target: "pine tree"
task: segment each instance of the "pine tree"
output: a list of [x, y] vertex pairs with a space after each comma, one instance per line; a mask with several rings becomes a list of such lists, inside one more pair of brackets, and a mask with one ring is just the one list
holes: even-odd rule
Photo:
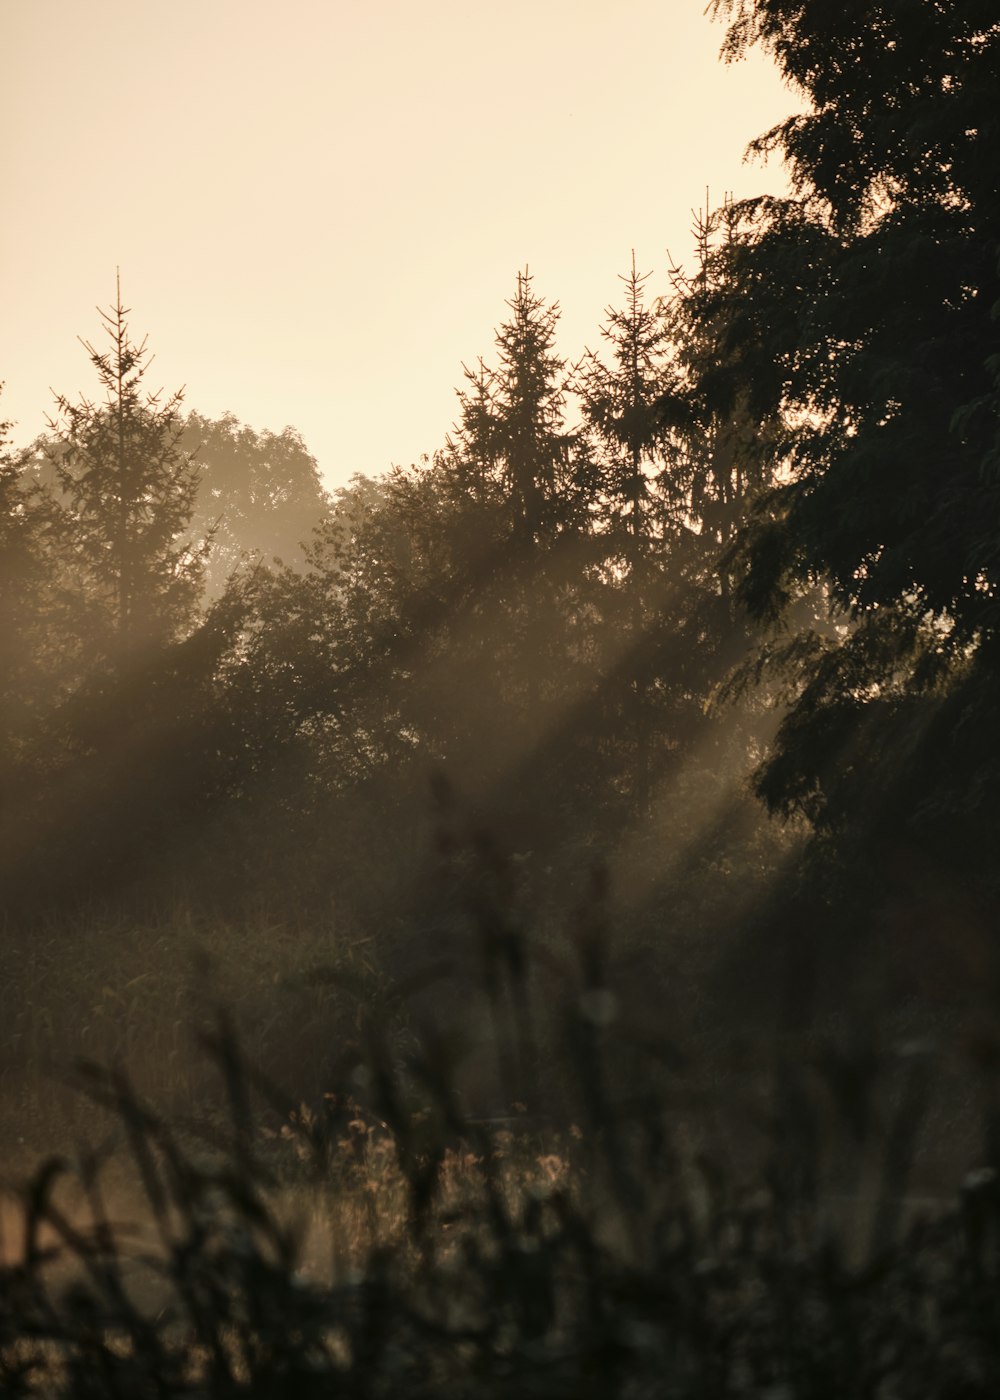
[[57, 397], [58, 416], [48, 420], [54, 439], [50, 447], [64, 524], [72, 543], [73, 565], [91, 604], [96, 652], [124, 667], [136, 653], [178, 639], [193, 620], [203, 580], [207, 543], [193, 546], [187, 541], [198, 485], [198, 468], [181, 447], [181, 389], [166, 399], [144, 387], [151, 359], [145, 338], [137, 344], [130, 334], [118, 281], [115, 306], [100, 313], [111, 347], [101, 350], [82, 340], [105, 396], [103, 403]]
[[601, 334], [611, 353], [610, 365], [589, 349], [576, 369], [575, 387], [581, 398], [585, 421], [599, 445], [601, 468], [601, 493], [610, 534], [625, 566], [632, 569], [662, 531], [661, 488], [668, 455], [659, 404], [667, 386], [667, 352], [671, 332], [658, 308], [645, 303], [645, 285], [651, 274], [638, 274], [633, 253], [630, 273], [620, 277], [625, 289], [625, 307], [608, 307]]
[[639, 275], [633, 253], [630, 273], [620, 278], [625, 290], [624, 306], [609, 306], [600, 333], [610, 354], [610, 364], [589, 349], [575, 369], [574, 387], [579, 396], [599, 472], [599, 502], [594, 523], [597, 541], [603, 550], [600, 604], [605, 677], [601, 728], [614, 736], [630, 770], [627, 780], [634, 808], [645, 813], [651, 797], [654, 732], [662, 727], [654, 716], [660, 698], [654, 656], [658, 653], [663, 580], [678, 522], [678, 479], [658, 405], [668, 384], [669, 329], [657, 305], [646, 304], [645, 286], [650, 274]]
[[581, 502], [579, 439], [565, 429], [566, 363], [554, 351], [559, 304], [548, 305], [533, 292], [529, 271], [518, 272], [516, 296], [506, 303], [513, 315], [497, 331], [498, 364], [489, 370], [481, 360], [476, 370], [464, 369], [469, 388], [460, 392], [461, 414], [454, 438], [448, 444], [450, 456], [472, 480], [478, 477], [500, 488], [507, 501], [518, 539], [539, 542], [558, 533], [579, 518]]
[[[578, 386], [602, 471], [603, 514], [599, 538], [606, 546], [604, 610], [615, 686], [607, 686], [608, 725], [631, 754], [629, 784], [635, 811], [647, 814], [658, 784], [667, 792], [676, 781], [668, 776], [696, 746], [710, 753], [713, 730], [734, 737], [737, 725], [709, 722], [705, 705], [745, 646], [747, 636], [728, 599], [728, 576], [720, 560], [748, 491], [752, 465], [739, 452], [740, 403], [721, 399], [718, 382], [705, 392], [703, 373], [719, 343], [727, 276], [726, 214], [695, 214], [695, 270], [689, 278], [676, 266], [671, 271], [673, 294], [647, 305], [645, 283], [634, 265], [624, 278], [624, 306], [609, 308], [601, 334], [611, 353], [607, 363], [590, 351], [578, 368]], [[702, 308], [715, 297], [721, 308], [709, 323]], [[745, 758], [735, 750], [719, 768], [739, 767]], [[690, 314], [697, 297], [699, 316]]]

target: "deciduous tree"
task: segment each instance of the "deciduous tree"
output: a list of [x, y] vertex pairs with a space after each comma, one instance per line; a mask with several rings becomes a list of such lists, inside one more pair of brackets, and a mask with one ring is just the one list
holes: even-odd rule
[[248, 556], [301, 568], [304, 549], [329, 510], [329, 500], [323, 487], [317, 463], [295, 428], [285, 427], [281, 433], [254, 430], [229, 413], [216, 421], [192, 412], [184, 423], [181, 443], [196, 465], [198, 486], [190, 528], [194, 541], [212, 533], [212, 550], [206, 569], [206, 592], [210, 598], [220, 597], [230, 576]]
[[778, 653], [796, 678], [793, 702], [759, 784], [773, 808], [805, 811], [826, 830], [856, 830], [872, 850], [900, 842], [982, 878], [1000, 790], [990, 716], [1000, 695], [1000, 469], [1000, 271], [1000, 198], [995, 157], [1000, 131], [995, 92], [1000, 70], [1000, 22], [989, 0], [832, 7], [820, 0], [719, 0], [714, 9], [729, 15], [728, 53], [763, 44], [807, 106], [755, 143], [787, 157], [796, 197], [741, 205], [725, 322], [725, 357], [739, 368], [742, 391], [753, 423], [783, 426], [784, 477], [744, 533], [742, 595], [758, 616], [787, 617], [789, 603], [817, 580], [828, 589], [839, 625], [825, 634], [794, 635]]

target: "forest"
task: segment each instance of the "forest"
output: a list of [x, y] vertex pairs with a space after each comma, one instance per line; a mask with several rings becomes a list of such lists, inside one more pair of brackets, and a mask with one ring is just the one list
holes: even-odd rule
[[559, 293], [520, 268], [477, 362], [460, 368], [454, 429], [417, 461], [329, 492], [301, 435], [205, 417], [156, 385], [123, 278], [82, 348], [83, 392], [56, 396], [45, 435], [25, 446], [0, 425], [0, 1105], [10, 1197], [0, 1216], [0, 1386], [4, 1394], [468, 1396], [988, 1396], [1000, 1380], [1000, 745], [1000, 106], [1000, 27], [992, 0], [714, 0], [728, 59], [762, 46], [806, 106], [754, 143], [787, 163], [790, 195], [706, 204], [694, 213], [690, 253], [659, 287], [632, 256], [615, 302], [575, 360], [559, 352]]

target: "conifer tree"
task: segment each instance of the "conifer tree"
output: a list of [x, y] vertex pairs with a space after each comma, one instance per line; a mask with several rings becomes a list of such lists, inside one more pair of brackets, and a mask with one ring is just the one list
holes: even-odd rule
[[600, 483], [596, 525], [598, 542], [603, 549], [601, 607], [605, 679], [601, 726], [607, 735], [615, 734], [619, 751], [630, 753], [628, 784], [635, 808], [645, 812], [651, 795], [657, 680], [654, 657], [659, 652], [662, 621], [655, 616], [662, 601], [664, 571], [678, 523], [679, 482], [658, 406], [668, 382], [669, 329], [657, 305], [647, 305], [645, 286], [650, 274], [638, 274], [633, 253], [630, 272], [622, 277], [625, 305], [609, 307], [600, 333], [610, 354], [610, 363], [589, 349], [576, 367], [574, 384], [594, 448]]
[[554, 350], [559, 304], [548, 305], [533, 292], [529, 270], [518, 273], [516, 295], [506, 303], [513, 315], [496, 331], [497, 366], [489, 370], [481, 359], [476, 370], [464, 369], [469, 388], [460, 392], [461, 414], [454, 438], [448, 444], [451, 457], [471, 477], [482, 476], [498, 486], [506, 498], [519, 540], [539, 542], [568, 526], [581, 506], [579, 467], [580, 440], [565, 428], [566, 363]]
[[582, 402], [584, 419], [599, 444], [601, 467], [601, 490], [612, 538], [632, 569], [662, 530], [661, 493], [666, 483], [667, 450], [659, 404], [667, 386], [667, 351], [671, 332], [657, 306], [646, 304], [645, 285], [651, 274], [638, 274], [633, 253], [630, 273], [620, 277], [625, 289], [625, 307], [608, 307], [601, 334], [612, 356], [610, 365], [589, 349], [576, 369], [576, 387]]
[[684, 315], [689, 297], [714, 295], [725, 282], [727, 269], [716, 245], [721, 222], [707, 213], [695, 215], [695, 271], [689, 279], [676, 267], [670, 271], [674, 294], [649, 304], [635, 262], [623, 278], [624, 305], [608, 309], [602, 331], [609, 358], [589, 351], [578, 367], [577, 386], [602, 470], [602, 517], [598, 538], [607, 548], [603, 605], [606, 633], [606, 729], [616, 734], [627, 769], [633, 812], [647, 815], [658, 786], [665, 799], [692, 748], [713, 749], [707, 729], [734, 732], [734, 725], [713, 725], [706, 717], [706, 703], [738, 654], [746, 632], [733, 617], [720, 556], [738, 509], [744, 464], [734, 454], [733, 405], [722, 410], [699, 399], [699, 370], [712, 354], [712, 334]]
[[100, 313], [111, 346], [102, 350], [82, 340], [104, 394], [104, 402], [57, 397], [58, 416], [48, 420], [54, 439], [50, 448], [65, 527], [71, 540], [73, 565], [91, 604], [95, 632], [91, 642], [105, 657], [122, 666], [139, 651], [176, 640], [192, 622], [202, 584], [207, 543], [192, 547], [187, 540], [198, 484], [198, 469], [181, 447], [181, 389], [166, 399], [144, 387], [151, 360], [145, 339], [137, 343], [130, 334], [118, 281], [114, 307]]

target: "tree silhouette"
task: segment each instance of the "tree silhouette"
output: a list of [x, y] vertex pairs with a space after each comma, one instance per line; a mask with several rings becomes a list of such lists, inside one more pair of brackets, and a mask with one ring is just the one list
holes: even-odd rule
[[546, 305], [532, 290], [532, 278], [527, 270], [518, 273], [516, 295], [506, 303], [512, 314], [496, 331], [497, 365], [488, 369], [481, 359], [476, 370], [464, 370], [468, 387], [460, 393], [461, 415], [449, 448], [453, 462], [500, 487], [516, 520], [517, 537], [537, 541], [562, 529], [581, 504], [579, 461], [580, 441], [565, 429], [565, 362], [554, 351], [559, 304]]
[[608, 517], [608, 524], [622, 563], [629, 569], [662, 533], [664, 524], [660, 492], [665, 484], [661, 476], [669, 456], [659, 404], [667, 386], [670, 329], [658, 307], [646, 304], [645, 285], [650, 276], [637, 273], [633, 252], [630, 274], [620, 277], [625, 289], [625, 307], [608, 307], [600, 333], [612, 356], [610, 366], [590, 350], [576, 368], [575, 385], [581, 396], [585, 421], [600, 446], [602, 470], [601, 491]]
[[713, 8], [731, 16], [726, 49], [734, 57], [756, 42], [769, 49], [809, 106], [757, 140], [756, 149], [781, 151], [789, 161], [797, 197], [738, 206], [721, 361], [735, 367], [750, 420], [771, 432], [780, 423], [784, 477], [743, 532], [741, 596], [759, 616], [788, 618], [788, 607], [818, 580], [829, 590], [836, 627], [791, 636], [774, 650], [790, 678], [793, 702], [759, 787], [774, 809], [804, 811], [824, 830], [854, 834], [871, 853], [907, 847], [989, 883], [985, 842], [1000, 790], [989, 719], [1000, 693], [1000, 558], [997, 547], [1000, 356], [995, 310], [1000, 303], [1000, 208], [994, 154], [1000, 131], [994, 94], [1000, 54], [1000, 25], [990, 4], [875, 6], [860, 25], [854, 12], [812, 0], [791, 6], [783, 0], [720, 1]]
[[82, 341], [105, 395], [103, 403], [57, 397], [58, 415], [48, 420], [53, 439], [49, 446], [65, 528], [72, 540], [73, 566], [93, 607], [93, 647], [123, 666], [138, 651], [177, 639], [193, 620], [203, 580], [208, 543], [190, 544], [188, 534], [194, 511], [198, 470], [181, 446], [180, 390], [166, 399], [144, 387], [151, 358], [144, 339], [137, 344], [131, 337], [118, 281], [115, 306], [100, 313], [111, 346], [102, 351]]

